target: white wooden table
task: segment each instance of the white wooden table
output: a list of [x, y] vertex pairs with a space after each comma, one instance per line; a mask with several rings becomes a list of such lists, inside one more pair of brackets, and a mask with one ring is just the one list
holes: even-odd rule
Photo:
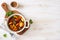
[[[17, 40], [60, 40], [60, 0], [0, 0], [0, 6], [1, 4], [1, 3], [6, 2], [8, 5], [9, 3], [9, 7], [11, 10], [15, 9], [13, 10], [18, 10], [20, 12], [28, 19], [32, 19], [34, 23], [33, 23], [28, 31], [22, 35], [20, 35], [20, 38], [19, 36]], [[0, 7], [0, 26], [4, 21], [4, 17], [5, 13], [1, 6]], [[23, 6], [24, 7], [14, 8], [13, 8], [10, 6], [11, 1], [15, 1], [19, 3], [19, 4]]]

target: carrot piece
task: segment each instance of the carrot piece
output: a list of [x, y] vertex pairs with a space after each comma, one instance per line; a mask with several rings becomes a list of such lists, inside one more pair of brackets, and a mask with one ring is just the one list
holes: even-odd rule
[[11, 22], [8, 24], [11, 25], [13, 23]]
[[19, 26], [19, 23], [17, 23], [16, 26]]

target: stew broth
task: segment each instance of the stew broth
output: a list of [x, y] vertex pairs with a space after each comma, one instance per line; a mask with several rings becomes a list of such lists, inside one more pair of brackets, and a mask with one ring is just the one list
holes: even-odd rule
[[24, 20], [21, 16], [17, 15], [15, 15], [11, 17], [8, 21], [8, 27], [13, 31], [17, 31], [21, 30], [24, 26]]

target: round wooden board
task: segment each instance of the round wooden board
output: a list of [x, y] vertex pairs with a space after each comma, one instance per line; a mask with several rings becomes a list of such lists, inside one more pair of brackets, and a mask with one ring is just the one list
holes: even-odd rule
[[[3, 9], [4, 9], [6, 13], [10, 11], [11, 11], [10, 9], [9, 11], [8, 5], [6, 3], [2, 3], [2, 5], [1, 5]], [[21, 35], [26, 32], [28, 28], [26, 30], [25, 28], [22, 32], [16, 33], [20, 35]], [[12, 10], [13, 14], [14, 13], [18, 13], [21, 14], [21, 13], [15, 10]], [[5, 19], [7, 19], [9, 17], [5, 15]]]

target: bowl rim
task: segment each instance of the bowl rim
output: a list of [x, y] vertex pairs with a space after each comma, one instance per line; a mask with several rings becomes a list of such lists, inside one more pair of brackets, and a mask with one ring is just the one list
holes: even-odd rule
[[[9, 16], [6, 23], [6, 26], [9, 31], [13, 33], [18, 33], [24, 30], [26, 25], [26, 19], [20, 14], [13, 14]], [[21, 30], [17, 31], [12, 31], [8, 26], [8, 22], [11, 17], [15, 15], [18, 15], [22, 17], [24, 20], [24, 26]]]

